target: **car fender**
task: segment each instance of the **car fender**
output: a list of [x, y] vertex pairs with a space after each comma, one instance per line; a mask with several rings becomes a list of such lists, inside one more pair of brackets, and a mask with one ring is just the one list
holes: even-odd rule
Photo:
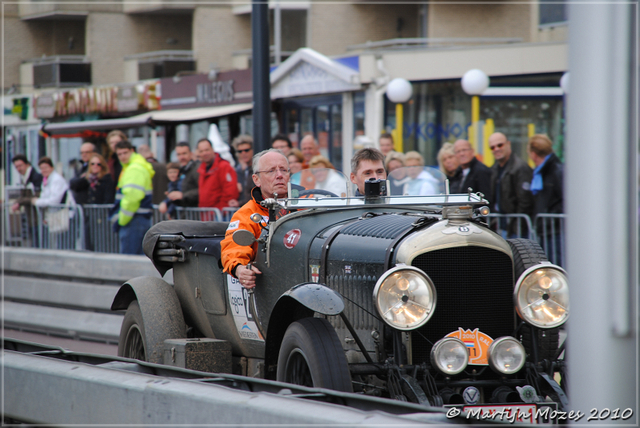
[[265, 348], [265, 362], [267, 377], [275, 379], [275, 367], [277, 363], [279, 350], [286, 330], [290, 324], [302, 318], [313, 317], [316, 312], [324, 315], [331, 316], [339, 315], [344, 309], [344, 302], [342, 297], [338, 292], [318, 283], [309, 282], [296, 285], [282, 294], [274, 305], [268, 325]]
[[[118, 291], [111, 305], [111, 310], [126, 310], [133, 300], [137, 300], [143, 317], [145, 334], [147, 344], [154, 349], [158, 350], [163, 347], [164, 340], [170, 338], [186, 338], [186, 325], [178, 298], [172, 286], [160, 278], [152, 277], [138, 277], [125, 282]], [[158, 351], [149, 356], [151, 362], [162, 362], [163, 357]]]

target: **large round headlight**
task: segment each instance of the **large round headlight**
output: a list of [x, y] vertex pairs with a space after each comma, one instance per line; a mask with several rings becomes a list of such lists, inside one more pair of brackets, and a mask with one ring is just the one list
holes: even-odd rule
[[426, 323], [433, 314], [436, 303], [436, 292], [435, 287], [429, 277], [417, 268], [406, 266], [399, 266], [388, 271], [377, 280], [373, 295], [375, 304], [384, 321], [394, 328], [402, 330], [410, 330], [418, 328]]
[[521, 343], [512, 337], [506, 336], [497, 339], [493, 341], [488, 350], [488, 361], [490, 366], [494, 371], [505, 374], [512, 374], [517, 372], [524, 366], [526, 358], [525, 350]]
[[460, 339], [451, 337], [445, 337], [434, 344], [431, 353], [431, 364], [446, 375], [454, 375], [463, 371], [468, 366], [469, 352], [466, 346]]
[[568, 282], [565, 271], [556, 265], [548, 264], [539, 264], [528, 269], [521, 275], [516, 284], [514, 295], [516, 309], [520, 317], [528, 323], [541, 328], [552, 328], [562, 325], [567, 319], [569, 315], [569, 291]]

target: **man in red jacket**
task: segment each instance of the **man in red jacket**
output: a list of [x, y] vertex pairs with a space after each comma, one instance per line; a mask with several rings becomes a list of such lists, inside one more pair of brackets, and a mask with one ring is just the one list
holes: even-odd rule
[[[212, 143], [207, 139], [202, 139], [198, 142], [197, 147], [201, 163], [198, 170], [199, 176], [199, 207], [212, 207], [220, 209], [230, 206], [233, 207], [238, 207], [238, 199], [237, 179], [235, 171], [231, 164], [219, 156], [213, 149]], [[203, 215], [202, 220], [215, 220], [213, 214], [209, 215]]]

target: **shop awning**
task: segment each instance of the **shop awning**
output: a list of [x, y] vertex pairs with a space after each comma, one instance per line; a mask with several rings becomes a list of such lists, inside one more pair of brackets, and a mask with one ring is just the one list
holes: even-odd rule
[[110, 119], [83, 121], [52, 123], [47, 123], [42, 127], [42, 131], [49, 135], [72, 134], [85, 131], [109, 131], [115, 129], [125, 129], [150, 125], [152, 112], [148, 112], [143, 114], [127, 118]]
[[252, 103], [237, 104], [211, 107], [154, 111], [127, 118], [97, 120], [54, 123], [47, 123], [42, 127], [42, 131], [51, 136], [72, 134], [79, 133], [86, 131], [109, 131], [115, 129], [126, 129], [135, 127], [152, 126], [156, 124], [173, 123], [192, 122], [214, 118], [251, 110], [253, 107]]
[[205, 107], [185, 109], [165, 110], [152, 112], [152, 121], [159, 124], [164, 123], [169, 123], [192, 122], [214, 118], [251, 110], [253, 107], [252, 103], [241, 103], [243, 104], [238, 104], [210, 107]]

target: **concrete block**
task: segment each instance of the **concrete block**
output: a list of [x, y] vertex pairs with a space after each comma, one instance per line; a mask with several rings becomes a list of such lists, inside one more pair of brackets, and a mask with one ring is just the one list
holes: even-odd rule
[[189, 339], [168, 339], [164, 341], [164, 364], [172, 366], [207, 372], [218, 373], [231, 373], [232, 363], [232, 358], [231, 345], [228, 341], [206, 338], [191, 338]]

